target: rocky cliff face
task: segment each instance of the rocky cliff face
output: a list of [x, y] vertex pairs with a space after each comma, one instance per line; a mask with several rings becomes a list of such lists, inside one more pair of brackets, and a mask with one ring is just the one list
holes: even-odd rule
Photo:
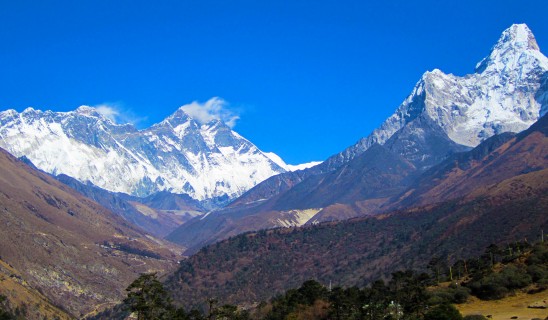
[[422, 117], [435, 123], [454, 143], [465, 146], [474, 147], [489, 137], [502, 132], [519, 132], [527, 128], [548, 111], [548, 59], [542, 54], [530, 29], [524, 24], [515, 24], [503, 32], [499, 40], [493, 47], [489, 55], [477, 64], [475, 73], [461, 77], [444, 73], [437, 69], [425, 73], [414, 87], [411, 93], [390, 117], [377, 129], [370, 134], [342, 152], [330, 158], [324, 165], [328, 167], [335, 167], [355, 157], [375, 143], [383, 144], [399, 131], [405, 128], [416, 119]]

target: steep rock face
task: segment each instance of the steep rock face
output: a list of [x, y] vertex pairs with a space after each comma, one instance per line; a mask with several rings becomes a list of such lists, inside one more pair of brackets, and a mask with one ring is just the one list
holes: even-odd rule
[[419, 117], [428, 118], [438, 125], [453, 142], [464, 146], [473, 147], [489, 137], [502, 132], [519, 132], [527, 128], [548, 111], [547, 79], [548, 75], [548, 59], [542, 54], [530, 29], [524, 24], [515, 24], [503, 32], [499, 40], [491, 50], [489, 55], [478, 63], [475, 73], [461, 77], [444, 73], [437, 69], [425, 73], [416, 85], [411, 93], [392, 115], [377, 129], [354, 145], [326, 161], [324, 165], [329, 167], [338, 166], [361, 153], [375, 143], [384, 144], [397, 132]]
[[396, 194], [404, 188], [406, 184], [404, 180], [416, 170], [412, 164], [399, 155], [393, 153], [383, 146], [375, 144], [359, 156], [336, 170], [326, 173], [315, 175], [305, 180], [287, 192], [280, 196], [273, 208], [280, 211], [285, 211], [293, 209], [322, 208], [337, 202], [352, 203], [358, 199], [381, 198]]
[[427, 171], [417, 179], [409, 190], [393, 201], [390, 208], [399, 208], [419, 205], [423, 205], [450, 200], [464, 195], [478, 188], [488, 186], [521, 174], [537, 172], [548, 168], [548, 116], [545, 115], [529, 128], [518, 134], [506, 133], [490, 138], [469, 152], [453, 155], [443, 162]]
[[309, 170], [297, 170], [299, 171], [289, 172], [273, 176], [264, 181], [248, 191], [241, 196], [230, 203], [228, 207], [235, 207], [258, 201], [263, 201], [271, 198], [290, 189], [311, 175]]
[[440, 126], [427, 116], [421, 115], [408, 123], [408, 124], [393, 135], [382, 145], [393, 153], [402, 157], [415, 165], [418, 170], [422, 171], [442, 161], [452, 154], [459, 152], [467, 151], [471, 148], [456, 143], [450, 139]]
[[369, 200], [343, 204], [337, 204], [325, 207], [307, 223], [315, 223], [331, 220], [341, 220], [365, 215], [404, 209], [420, 206], [429, 206], [448, 201], [471, 194], [475, 196], [482, 192], [491, 192], [498, 189], [502, 181], [526, 174], [540, 174], [548, 169], [548, 115], [545, 115], [529, 128], [518, 134], [508, 132], [491, 137], [470, 151], [455, 154], [409, 181], [406, 189], [396, 196], [378, 201]]
[[39, 111], [29, 108], [20, 113], [13, 110], [8, 110], [0, 113], [0, 145], [17, 157], [25, 156], [38, 168], [54, 175], [65, 174], [84, 182], [89, 181], [95, 185], [106, 190], [144, 197], [159, 191], [189, 194], [193, 199], [225, 202], [242, 194], [253, 186], [271, 176], [285, 171], [250, 142], [239, 135], [223, 123], [215, 120], [202, 125], [190, 117], [181, 108], [163, 121], [147, 129], [139, 131], [131, 125], [118, 125], [98, 113], [95, 108], [83, 106], [72, 112]]

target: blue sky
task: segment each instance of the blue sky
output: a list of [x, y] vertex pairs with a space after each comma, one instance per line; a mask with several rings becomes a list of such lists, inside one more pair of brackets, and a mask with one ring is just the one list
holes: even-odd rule
[[234, 129], [263, 150], [275, 152], [291, 164], [323, 159], [342, 150], [368, 134], [390, 115], [405, 98], [425, 71], [438, 68], [447, 73], [462, 75], [473, 72], [475, 64], [484, 57], [503, 31], [513, 23], [526, 23], [534, 33], [542, 51], [548, 50], [548, 1], [469, 0], [451, 1], [325, 1], [321, 0], [263, 1], [136, 1], [0, 1], [0, 110], [12, 108], [20, 111], [29, 106], [42, 110], [69, 111], [81, 105], [116, 107], [120, 121], [134, 121], [141, 129], [161, 120], [181, 106], [196, 101], [203, 103], [216, 96], [225, 101], [208, 105], [236, 123]]

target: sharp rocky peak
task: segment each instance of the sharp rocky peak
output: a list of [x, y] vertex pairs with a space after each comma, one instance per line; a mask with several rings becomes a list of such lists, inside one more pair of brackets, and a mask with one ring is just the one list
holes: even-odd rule
[[539, 51], [539, 47], [533, 34], [526, 24], [514, 24], [504, 31], [501, 36], [494, 48], [499, 49], [511, 46], [513, 47], [530, 50], [534, 50]]
[[216, 119], [212, 120], [211, 120], [201, 126], [206, 130], [211, 131], [232, 131], [232, 129], [226, 124], [223, 121]]
[[[55, 122], [54, 117], [59, 116], [62, 118], [70, 117], [74, 116], [78, 119], [86, 121], [90, 121], [94, 122], [96, 121], [104, 126], [109, 128], [115, 133], [120, 133], [124, 132], [127, 133], [136, 132], [137, 128], [131, 123], [118, 123], [114, 118], [104, 114], [97, 109], [99, 108], [82, 105], [73, 111], [65, 112], [54, 112], [49, 110], [44, 111], [43, 114], [48, 115], [52, 117], [49, 121]], [[37, 112], [43, 112], [38, 110]]]
[[190, 116], [181, 108], [178, 108], [174, 113], [167, 117], [162, 121], [154, 125], [150, 128], [152, 129], [160, 127], [168, 127], [174, 129], [179, 127], [183, 127], [188, 128], [188, 130], [196, 131], [200, 129], [200, 125]]
[[90, 116], [100, 118], [104, 118], [104, 116], [99, 112], [98, 112], [96, 108], [84, 105], [83, 105], [79, 107], [74, 111], [78, 114]]
[[514, 24], [504, 31], [488, 56], [477, 65], [476, 73], [463, 76], [447, 74], [438, 69], [425, 72], [413, 89], [411, 93], [388, 119], [368, 136], [362, 139], [352, 146], [326, 160], [320, 170], [329, 171], [352, 159], [366, 150], [374, 143], [383, 144], [396, 133], [420, 117], [427, 117], [435, 123], [452, 142], [468, 147], [473, 147], [492, 135], [504, 132], [518, 132], [527, 128], [541, 116], [548, 112], [548, 60], [540, 50], [532, 32], [525, 24]]
[[182, 109], [184, 108], [179, 108], [172, 114], [165, 119], [168, 120], [184, 121], [183, 122], [193, 119]]
[[476, 65], [476, 73], [481, 73], [489, 69], [493, 69], [499, 71], [503, 68], [512, 68], [519, 67], [520, 63], [518, 61], [523, 54], [533, 57], [533, 59], [538, 60], [545, 66], [548, 65], [548, 62], [544, 56], [540, 53], [540, 49], [532, 32], [526, 24], [515, 24], [504, 30], [496, 44], [492, 48], [490, 54], [482, 60]]

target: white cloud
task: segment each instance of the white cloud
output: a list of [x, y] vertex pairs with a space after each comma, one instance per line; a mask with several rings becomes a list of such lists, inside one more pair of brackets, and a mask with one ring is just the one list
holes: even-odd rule
[[284, 169], [288, 171], [292, 171], [303, 170], [318, 165], [322, 163], [322, 161], [312, 161], [312, 162], [295, 165], [287, 164], [285, 162], [281, 157], [276, 154], [272, 152], [263, 152], [268, 158], [278, 165]]
[[182, 110], [199, 123], [204, 124], [212, 120], [220, 120], [230, 127], [233, 128], [239, 118], [235, 111], [228, 109], [228, 103], [220, 97], [214, 97], [203, 103], [195, 101], [189, 104], [187, 104], [181, 107]]
[[146, 120], [146, 117], [139, 117], [135, 115], [131, 110], [124, 109], [120, 103], [103, 103], [93, 106], [93, 108], [97, 109], [95, 110], [106, 118], [112, 121], [113, 123], [122, 124], [130, 123], [137, 126], [140, 123]]
[[108, 119], [110, 119], [112, 122], [117, 123], [117, 118], [118, 118], [120, 114], [119, 112], [114, 106], [105, 104], [100, 104], [102, 105], [98, 105], [94, 106], [94, 107], [98, 113], [99, 113]]
[[307, 169], [320, 164], [323, 162], [321, 161], [312, 161], [312, 162], [295, 165], [292, 165], [288, 164], [287, 166], [289, 171], [294, 171]]

